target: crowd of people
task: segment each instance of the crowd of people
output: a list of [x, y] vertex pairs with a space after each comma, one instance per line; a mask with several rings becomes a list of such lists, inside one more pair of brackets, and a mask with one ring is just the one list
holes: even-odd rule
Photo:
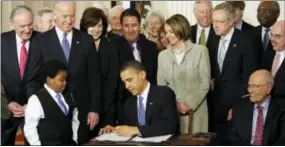
[[[257, 19], [260, 25], [254, 27], [242, 19], [245, 6], [244, 1], [226, 1], [214, 7], [211, 1], [195, 1], [193, 12], [197, 20], [197, 24], [192, 25], [185, 16], [178, 14], [165, 18], [159, 10], [153, 10], [148, 13], [145, 21], [146, 31], [141, 31], [141, 15], [134, 9], [125, 9], [119, 5], [112, 8], [107, 15], [101, 8], [92, 7], [86, 8], [81, 17], [79, 30], [74, 27], [76, 10], [75, 2], [69, 1], [58, 1], [53, 3], [53, 9], [43, 8], [34, 15], [33, 10], [27, 6], [23, 5], [16, 6], [11, 12], [10, 20], [14, 30], [1, 34], [1, 103], [2, 108], [1, 119], [1, 145], [14, 145], [16, 133], [19, 127], [23, 130], [26, 145], [82, 145], [98, 134], [114, 132], [122, 136], [137, 136], [147, 137], [183, 133], [214, 132], [218, 134], [209, 143], [216, 145], [285, 145], [285, 31], [285, 20], [277, 21], [280, 13], [280, 7], [277, 1], [260, 1], [257, 11]], [[193, 112], [192, 132], [188, 132], [189, 120], [189, 111]]]

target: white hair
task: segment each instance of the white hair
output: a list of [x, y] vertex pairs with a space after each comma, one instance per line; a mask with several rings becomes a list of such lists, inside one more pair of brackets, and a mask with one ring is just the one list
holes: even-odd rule
[[16, 6], [12, 11], [10, 17], [10, 21], [13, 21], [13, 18], [17, 15], [27, 11], [31, 13], [32, 15], [32, 19], [34, 16], [33, 12], [31, 8], [25, 5], [18, 5], [20, 6]]
[[41, 20], [40, 19], [43, 15], [44, 14], [49, 13], [53, 13], [53, 10], [47, 7], [45, 7], [41, 8], [40, 10], [38, 10], [34, 19], [37, 21], [37, 20]]
[[197, 10], [198, 4], [203, 3], [208, 3], [211, 7], [211, 9], [213, 9], [213, 5], [212, 1], [202, 1], [198, 0], [196, 1], [195, 1], [193, 9], [195, 12], [196, 8]]
[[147, 27], [150, 17], [154, 16], [158, 16], [160, 20], [161, 23], [164, 24], [165, 20], [163, 13], [159, 10], [152, 10], [148, 12], [145, 20], [145, 24]]
[[117, 5], [113, 7], [109, 10], [108, 17], [109, 22], [110, 21], [114, 14], [114, 12], [118, 10], [122, 12], [125, 10], [122, 5]]

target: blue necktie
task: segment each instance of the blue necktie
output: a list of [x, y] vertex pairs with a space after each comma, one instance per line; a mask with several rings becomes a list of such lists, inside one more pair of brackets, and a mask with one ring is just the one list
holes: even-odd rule
[[67, 113], [67, 109], [66, 106], [65, 106], [60, 94], [56, 94], [56, 97], [58, 101], [58, 104], [60, 108], [63, 112], [66, 116], [68, 112]]
[[141, 126], [145, 125], [145, 111], [143, 103], [143, 97], [141, 96], [139, 96], [139, 102], [138, 113], [138, 117], [139, 125]]
[[68, 61], [70, 52], [70, 47], [69, 43], [67, 39], [67, 33], [65, 33], [63, 34], [62, 47], [66, 60]]
[[264, 50], [266, 50], [269, 42], [269, 34], [268, 34], [270, 30], [271, 29], [266, 28], [265, 31], [263, 40], [263, 44]]

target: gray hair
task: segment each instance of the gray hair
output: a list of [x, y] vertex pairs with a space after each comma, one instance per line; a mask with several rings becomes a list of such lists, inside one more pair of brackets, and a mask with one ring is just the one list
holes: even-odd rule
[[118, 10], [120, 10], [122, 12], [125, 10], [122, 5], [117, 5], [113, 7], [109, 10], [108, 15], [108, 21], [110, 21], [113, 16], [115, 11]]
[[267, 77], [267, 84], [270, 84], [274, 85], [274, 77], [270, 74], [268, 74]]
[[35, 20], [40, 20], [40, 19], [43, 15], [44, 14], [49, 13], [53, 13], [53, 10], [49, 8], [45, 7], [42, 8], [38, 11], [37, 12], [35, 18]]
[[225, 10], [226, 14], [229, 20], [230, 19], [234, 19], [235, 15], [235, 11], [234, 7], [230, 4], [223, 2], [225, 3], [222, 3], [218, 5], [214, 8], [214, 11], [219, 10]]
[[195, 1], [193, 9], [195, 11], [200, 3], [208, 3], [211, 7], [211, 11], [213, 9], [213, 5], [212, 1], [202, 1], [199, 0]]
[[33, 12], [31, 8], [25, 5], [19, 5], [15, 7], [12, 11], [10, 17], [10, 21], [13, 21], [13, 18], [17, 15], [27, 11], [31, 13], [32, 15], [32, 19], [34, 16]]
[[148, 12], [145, 20], [145, 24], [147, 27], [150, 17], [154, 16], [158, 16], [160, 20], [160, 21], [163, 25], [165, 22], [164, 16], [162, 12], [158, 10], [152, 10]]
[[56, 7], [59, 3], [64, 2], [71, 2], [75, 5], [73, 6], [76, 6], [76, 2], [74, 1], [54, 1], [53, 4], [53, 9], [54, 11]]

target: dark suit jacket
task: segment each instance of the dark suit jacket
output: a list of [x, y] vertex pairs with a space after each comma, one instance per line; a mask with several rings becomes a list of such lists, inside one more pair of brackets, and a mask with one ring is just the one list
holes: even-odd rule
[[117, 43], [116, 42], [120, 37], [120, 36], [116, 34], [111, 31], [110, 30], [107, 34], [107, 38], [113, 43]]
[[100, 76], [98, 55], [95, 49], [94, 41], [92, 37], [86, 33], [80, 31], [76, 29], [73, 29], [73, 34], [72, 38], [71, 49], [68, 64], [65, 58], [60, 42], [56, 33], [55, 28], [54, 28], [40, 35], [35, 38], [35, 43], [33, 47], [34, 51], [31, 55], [32, 60], [29, 63], [30, 68], [29, 75], [29, 83], [36, 88], [43, 87], [43, 80], [40, 75], [43, 67], [42, 65], [46, 62], [50, 60], [59, 60], [67, 64], [68, 68], [67, 90], [72, 94], [78, 106], [79, 112], [79, 116], [83, 117], [84, 121], [86, 118], [87, 112], [100, 112], [101, 101]]
[[257, 48], [259, 53], [259, 67], [263, 69], [266, 68], [264, 69], [269, 68], [265, 66], [269, 63], [265, 63], [267, 62], [266, 59], [271, 58], [269, 57], [275, 55], [275, 51], [273, 49], [271, 41], [269, 41], [269, 42], [266, 49], [264, 49], [262, 39], [263, 38], [262, 33], [262, 26], [260, 25], [258, 26], [253, 28], [248, 31], [248, 35], [252, 37], [254, 41], [255, 48]]
[[[14, 101], [22, 105], [26, 104], [28, 99], [27, 94], [27, 90], [26, 86], [27, 82], [27, 72], [30, 68], [28, 64], [28, 62], [32, 60], [31, 53], [32, 55], [33, 50], [32, 45], [33, 47], [35, 36], [39, 34], [38, 32], [34, 31], [32, 34], [28, 51], [28, 54], [26, 66], [24, 74], [23, 79], [21, 79], [20, 74], [17, 51], [16, 36], [15, 30], [4, 33], [1, 34], [1, 79], [5, 88], [6, 93], [8, 102], [10, 102]], [[31, 92], [35, 92], [37, 91], [33, 91]]]
[[125, 110], [124, 119], [125, 125], [133, 126], [139, 126], [140, 133], [141, 133], [142, 137], [147, 137], [163, 135], [171, 134], [175, 134], [177, 131], [178, 122], [178, 118], [176, 106], [176, 100], [175, 93], [169, 88], [165, 86], [160, 86], [152, 85], [151, 83], [150, 88], [148, 95], [146, 107], [146, 125], [140, 127], [138, 122], [137, 107], [137, 96], [133, 96], [128, 99], [127, 100], [125, 104]]
[[[158, 82], [156, 81], [157, 75], [157, 68], [158, 50], [156, 44], [151, 41], [147, 40], [144, 35], [140, 35], [138, 40], [137, 43], [138, 48], [140, 51], [141, 59], [142, 63], [144, 66], [147, 74], [147, 78], [149, 82], [155, 84]], [[122, 36], [117, 40], [116, 45], [118, 51], [119, 61], [119, 66], [120, 68], [127, 62], [131, 60], [135, 60], [132, 50], [133, 50], [130, 46], [127, 40]], [[131, 96], [131, 95], [127, 90], [126, 91], [124, 86], [120, 81], [120, 89], [123, 93], [121, 98], [125, 99]]]
[[115, 97], [117, 96], [119, 72], [118, 54], [117, 49], [114, 44], [110, 42], [107, 38], [103, 37], [102, 36], [99, 46], [98, 50], [100, 62], [101, 79], [102, 95], [102, 112], [105, 117], [103, 121], [103, 124], [108, 125], [106, 124], [110, 124], [113, 122], [109, 119], [114, 119], [115, 107]]
[[[198, 27], [196, 23], [195, 25], [191, 26], [191, 39], [193, 43], [197, 43], [196, 42], [198, 43], [199, 40], [196, 40], [197, 34], [197, 27]], [[208, 49], [211, 49], [210, 45], [211, 45], [212, 38], [215, 37], [216, 37], [216, 35], [214, 31], [212, 25], [210, 28], [209, 34], [206, 45]]]
[[[254, 104], [250, 102], [249, 98], [242, 99], [236, 104], [232, 110], [232, 117], [231, 126], [229, 130], [228, 134], [225, 138], [223, 145], [250, 145], [251, 138], [252, 134], [252, 122], [253, 118]], [[265, 121], [263, 136], [263, 145], [285, 145], [285, 109], [284, 107], [285, 103], [284, 99], [276, 97], [271, 97], [271, 98]]]
[[[272, 92], [273, 96], [281, 97], [285, 98], [285, 89], [284, 91], [285, 83], [285, 61], [284, 59], [281, 65], [280, 65], [276, 74], [274, 77], [274, 88]], [[270, 71], [271, 71], [274, 60], [274, 59], [276, 52], [274, 52], [274, 54], [267, 55], [265, 59], [264, 60], [264, 68]]]
[[222, 71], [220, 71], [218, 62], [218, 58], [219, 42], [220, 38], [216, 38], [212, 43], [213, 43], [210, 55], [211, 65], [211, 69], [213, 74], [212, 76], [215, 80], [215, 87], [213, 93], [214, 99], [214, 118], [218, 121], [226, 121], [227, 113], [237, 99], [244, 94], [245, 94], [246, 90], [243, 86], [247, 84], [250, 74], [256, 70], [258, 65], [257, 52], [253, 45], [253, 43], [244, 33], [237, 29], [235, 29], [232, 37], [224, 60], [223, 67]]
[[244, 21], [243, 20], [241, 31], [246, 32], [254, 28], [254, 26], [253, 26], [248, 23]]

